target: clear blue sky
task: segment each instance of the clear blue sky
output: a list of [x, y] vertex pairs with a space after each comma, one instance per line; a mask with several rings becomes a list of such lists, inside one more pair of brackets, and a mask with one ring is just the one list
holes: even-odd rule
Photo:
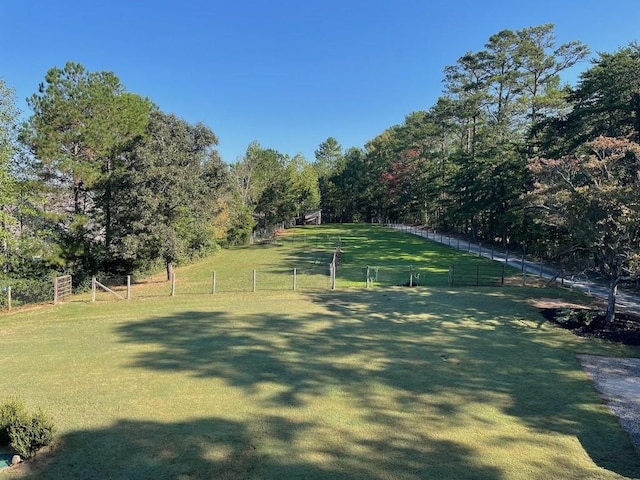
[[[0, 77], [14, 89], [24, 116], [31, 115], [24, 99], [34, 93], [48, 69], [74, 60], [92, 71], [113, 71], [129, 91], [151, 98], [163, 111], [173, 113], [191, 122], [203, 121], [220, 137], [219, 151], [226, 162], [236, 161], [252, 140], [290, 155], [301, 153], [310, 161], [318, 144], [333, 135], [344, 147], [360, 147], [387, 128], [401, 122], [409, 112], [431, 108], [442, 91], [442, 70], [465, 53], [482, 49], [489, 36], [500, 31], [554, 22], [558, 42], [582, 40], [594, 51], [611, 52], [639, 38], [640, 0], [555, 0], [527, 1], [511, 0], [141, 0], [0, 0]], [[586, 63], [564, 78], [572, 84]]]

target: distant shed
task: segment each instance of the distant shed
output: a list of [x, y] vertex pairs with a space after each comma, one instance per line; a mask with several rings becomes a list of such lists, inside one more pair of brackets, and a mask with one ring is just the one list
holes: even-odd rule
[[317, 211], [306, 213], [304, 215], [304, 224], [307, 225], [320, 225], [321, 223], [321, 210], [317, 210]]

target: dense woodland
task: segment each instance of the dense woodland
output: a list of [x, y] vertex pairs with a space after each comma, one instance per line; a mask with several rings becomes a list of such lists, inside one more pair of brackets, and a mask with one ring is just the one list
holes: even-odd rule
[[[552, 24], [512, 31], [506, 29], [490, 37], [482, 50], [467, 52], [444, 70], [442, 95], [429, 109], [408, 114], [402, 124], [392, 126], [361, 147], [343, 148], [333, 136], [318, 146], [313, 160], [288, 155], [252, 142], [243, 157], [228, 165], [216, 153], [217, 137], [208, 125], [189, 123], [160, 109], [151, 100], [127, 91], [113, 72], [90, 72], [75, 62], [48, 71], [38, 91], [27, 100], [31, 111], [28, 120], [20, 125], [11, 88], [0, 80], [0, 263], [5, 281], [24, 282], [23, 292], [55, 274], [72, 273], [79, 283], [96, 273], [119, 274], [143, 272], [162, 267], [169, 276], [174, 265], [226, 246], [249, 242], [253, 233], [292, 223], [306, 211], [321, 207], [325, 222], [414, 222], [514, 249], [575, 270], [588, 270], [609, 280], [613, 296], [620, 281], [636, 278], [640, 231], [640, 46], [633, 43], [616, 51], [591, 54], [587, 46], [578, 41], [557, 45]], [[575, 86], [562, 83], [562, 74], [583, 65]]]

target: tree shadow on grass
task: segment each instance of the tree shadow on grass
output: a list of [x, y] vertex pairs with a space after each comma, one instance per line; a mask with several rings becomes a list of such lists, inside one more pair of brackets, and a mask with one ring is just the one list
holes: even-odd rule
[[[240, 319], [229, 312], [184, 312], [178, 315], [151, 318], [117, 327], [123, 342], [158, 346], [133, 358], [130, 367], [153, 370], [185, 372], [196, 377], [217, 377], [251, 395], [267, 382], [281, 385], [269, 398], [261, 398], [257, 409], [275, 407], [303, 408], [320, 396], [346, 396], [357, 405], [362, 421], [386, 434], [366, 440], [344, 438], [341, 444], [323, 453], [333, 462], [347, 454], [342, 466], [353, 462], [354, 473], [372, 456], [381, 455], [380, 471], [395, 478], [438, 477], [439, 465], [427, 456], [442, 449], [442, 442], [425, 436], [418, 423], [432, 420], [440, 428], [464, 428], [474, 407], [492, 406], [549, 440], [556, 434], [577, 438], [596, 465], [628, 477], [640, 476], [640, 458], [612, 415], [607, 414], [593, 388], [586, 381], [572, 352], [561, 344], [561, 337], [514, 315], [515, 303], [502, 293], [401, 290], [341, 292], [308, 296], [312, 302], [323, 306], [321, 313], [279, 315], [275, 313], [249, 314]], [[449, 441], [441, 457], [443, 464], [460, 463], [472, 469], [477, 468], [479, 453]], [[552, 463], [577, 478], [588, 478], [594, 471], [583, 471], [560, 449], [552, 452]], [[515, 433], [513, 437], [495, 440], [497, 449], [527, 449]], [[500, 478], [501, 472], [481, 469], [467, 478]], [[341, 470], [342, 478], [360, 478], [349, 469]], [[365, 454], [348, 453], [351, 440]], [[491, 420], [478, 413], [482, 422], [491, 430]], [[333, 432], [329, 435], [344, 436], [344, 432]], [[548, 457], [540, 464], [550, 464]], [[532, 308], [531, 317], [537, 319]]]
[[467, 459], [472, 457], [463, 448], [450, 442], [422, 439], [409, 443], [404, 438], [394, 437], [369, 443], [356, 438], [344, 438], [344, 445], [309, 449], [308, 444], [299, 445], [298, 438], [317, 425], [295, 423], [283, 417], [264, 417], [242, 422], [218, 418], [205, 418], [182, 423], [123, 420], [104, 428], [68, 433], [58, 440], [54, 458], [48, 461], [36, 458], [26, 478], [42, 479], [130, 480], [143, 479], [219, 479], [223, 480], [268, 479], [311, 479], [333, 480], [398, 478], [408, 480], [421, 478], [422, 461], [434, 464], [431, 472], [435, 478], [447, 478], [440, 475], [452, 471], [452, 465], [439, 462], [440, 458], [454, 458], [456, 463], [453, 467], [461, 479], [499, 479], [499, 473], [494, 469], [469, 463]]

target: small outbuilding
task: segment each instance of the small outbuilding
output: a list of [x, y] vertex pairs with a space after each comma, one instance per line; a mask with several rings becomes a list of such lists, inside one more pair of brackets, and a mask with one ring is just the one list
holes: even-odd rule
[[320, 225], [321, 223], [321, 210], [317, 210], [317, 211], [306, 213], [304, 215], [303, 221], [304, 225]]

